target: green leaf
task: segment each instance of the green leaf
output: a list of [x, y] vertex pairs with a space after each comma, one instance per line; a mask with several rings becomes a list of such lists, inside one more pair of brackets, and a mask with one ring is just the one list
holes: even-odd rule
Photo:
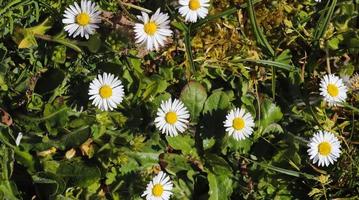
[[99, 168], [96, 166], [90, 165], [86, 165], [86, 163], [79, 161], [70, 162], [68, 161], [65, 161], [61, 162], [56, 174], [59, 176], [69, 180], [71, 186], [72, 185], [76, 185], [82, 187], [86, 187], [100, 180], [101, 174]]
[[65, 189], [65, 182], [59, 177], [54, 174], [45, 172], [39, 172], [32, 176], [32, 178], [34, 183], [37, 191], [37, 194], [40, 198], [45, 199], [50, 199], [54, 198], [57, 194], [61, 194]]
[[88, 125], [86, 125], [84, 126], [79, 128], [72, 132], [68, 134], [64, 135], [58, 143], [58, 147], [63, 150], [68, 149], [73, 147], [77, 147], [82, 144], [89, 138], [90, 134], [90, 129]]
[[279, 121], [282, 119], [283, 115], [280, 108], [270, 101], [270, 100], [267, 99], [262, 103], [261, 108], [261, 119], [259, 122], [260, 127], [259, 128], [258, 134], [255, 134], [255, 139], [259, 138], [260, 136], [264, 134], [264, 130], [270, 125]]
[[180, 98], [185, 105], [189, 111], [191, 115], [191, 119], [193, 120], [197, 120], [203, 108], [205, 102], [207, 98], [207, 93], [205, 89], [200, 83], [194, 81], [189, 83], [183, 88]]
[[90, 52], [95, 53], [100, 49], [101, 45], [102, 42], [99, 34], [95, 34], [90, 37], [88, 41], [84, 42], [78, 42], [78, 44], [82, 46], [86, 46], [89, 50]]
[[224, 158], [221, 157], [215, 154], [213, 154], [207, 153], [209, 154], [205, 154], [206, 168], [210, 169], [209, 170], [217, 175], [230, 176], [232, 173], [231, 167]]
[[16, 30], [13, 37], [13, 40], [18, 44], [18, 48], [30, 48], [36, 46], [37, 46], [37, 41], [36, 43], [35, 35], [40, 34], [38, 35], [43, 35], [47, 30], [51, 28], [52, 21], [47, 18], [45, 21], [38, 25], [33, 27], [27, 28], [19, 28], [21, 27], [16, 28]]
[[209, 196], [209, 200], [217, 200], [230, 199], [230, 196], [233, 190], [232, 186], [233, 182], [228, 176], [221, 175], [217, 175], [212, 173], [208, 173], [207, 177], [209, 185], [209, 193], [208, 191]]
[[216, 91], [210, 96], [209, 96], [205, 103], [203, 111], [204, 114], [209, 113], [207, 112], [212, 113], [213, 110], [224, 110], [228, 108], [230, 104], [230, 99], [226, 93], [222, 91]]
[[174, 154], [170, 154], [166, 153], [168, 154], [164, 154], [163, 159], [161, 159], [161, 162], [165, 162], [166, 170], [167, 171], [172, 174], [174, 174], [174, 175], [180, 171], [187, 171], [191, 169], [191, 165], [189, 164], [187, 160], [183, 155]]
[[182, 151], [182, 154], [187, 155], [197, 156], [197, 153], [195, 148], [194, 147], [195, 142], [193, 138], [190, 137], [190, 135], [177, 135], [179, 136], [171, 137], [166, 137], [166, 139], [168, 143], [173, 149]]

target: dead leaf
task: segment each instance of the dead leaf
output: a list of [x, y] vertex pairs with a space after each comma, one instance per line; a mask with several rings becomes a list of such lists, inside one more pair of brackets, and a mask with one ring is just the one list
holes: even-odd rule
[[13, 123], [13, 121], [10, 115], [6, 111], [1, 108], [0, 109], [1, 119], [1, 123], [6, 124], [4, 125], [11, 126]]

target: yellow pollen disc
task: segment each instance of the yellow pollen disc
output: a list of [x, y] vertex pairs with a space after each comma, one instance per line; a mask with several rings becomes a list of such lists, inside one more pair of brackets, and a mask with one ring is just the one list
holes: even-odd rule
[[89, 24], [90, 20], [90, 16], [86, 13], [81, 13], [76, 16], [76, 20], [77, 24], [82, 25], [80, 26], [85, 26]]
[[241, 118], [235, 118], [233, 121], [233, 128], [236, 130], [240, 130], [244, 128], [245, 127], [245, 123], [243, 119]]
[[147, 34], [152, 36], [153, 35], [155, 34], [157, 30], [157, 26], [154, 22], [150, 21], [144, 25], [144, 30]]
[[177, 122], [177, 114], [174, 112], [168, 112], [165, 117], [167, 123], [171, 124], [172, 125]]
[[339, 92], [339, 89], [336, 85], [332, 84], [328, 84], [327, 89], [328, 92], [330, 96], [334, 97], [338, 96]]
[[199, 0], [190, 0], [189, 3], [189, 8], [192, 10], [196, 10], [200, 8], [201, 7], [200, 2]]
[[163, 186], [159, 184], [155, 184], [152, 189], [152, 195], [156, 197], [158, 197], [162, 196], [162, 195], [164, 191], [164, 190]]
[[111, 97], [112, 95], [112, 88], [110, 86], [106, 85], [105, 85], [101, 87], [99, 91], [100, 96], [105, 99]]
[[319, 154], [323, 155], [324, 156], [328, 156], [331, 152], [331, 144], [327, 142], [321, 142], [318, 146], [318, 150]]

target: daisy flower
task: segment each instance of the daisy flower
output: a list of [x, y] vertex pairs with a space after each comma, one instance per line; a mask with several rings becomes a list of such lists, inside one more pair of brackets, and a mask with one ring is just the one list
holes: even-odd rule
[[344, 84], [342, 80], [338, 77], [332, 74], [328, 74], [330, 75], [326, 75], [321, 79], [320, 86], [320, 93], [324, 98], [324, 100], [328, 102], [329, 106], [335, 106], [339, 103], [345, 102], [345, 100], [347, 97], [347, 88]]
[[176, 99], [175, 98], [173, 102], [170, 98], [169, 100], [162, 102], [161, 106], [158, 109], [157, 116], [155, 120], [155, 124], [158, 129], [164, 134], [165, 134], [169, 136], [174, 136], [178, 135], [178, 132], [183, 133], [187, 128], [188, 120], [190, 116], [190, 115], [187, 109], [181, 101]]
[[158, 175], [153, 178], [147, 185], [146, 189], [144, 192], [141, 196], [146, 196], [146, 200], [169, 200], [172, 194], [171, 190], [173, 189], [173, 184], [168, 175], [165, 173], [161, 171], [160, 171]]
[[69, 33], [69, 36], [71, 36], [75, 37], [79, 35], [84, 38], [89, 39], [89, 35], [93, 34], [95, 29], [99, 27], [96, 24], [101, 22], [100, 16], [99, 16], [101, 13], [97, 8], [96, 4], [90, 1], [85, 0], [81, 0], [81, 5], [80, 7], [76, 1], [73, 5], [71, 5], [67, 8], [66, 9], [64, 14], [64, 18], [62, 22], [67, 25], [63, 28]]
[[164, 46], [167, 39], [167, 37], [171, 37], [173, 32], [170, 29], [169, 23], [170, 25], [170, 23], [168, 14], [161, 13], [159, 8], [150, 18], [147, 13], [143, 12], [142, 11], [142, 16], [137, 16], [139, 20], [143, 22], [144, 23], [136, 23], [134, 27], [134, 28], [136, 43], [143, 45], [146, 45], [147, 50], [159, 50], [160, 47]]
[[206, 17], [208, 13], [209, 1], [210, 0], [179, 0], [179, 3], [181, 7], [179, 9], [179, 13], [184, 17], [186, 22], [197, 22], [197, 19], [201, 19]]
[[309, 149], [307, 151], [309, 155], [311, 160], [313, 160], [313, 164], [316, 164], [318, 161], [318, 166], [327, 166], [334, 163], [340, 155], [341, 152], [340, 147], [340, 143], [339, 141], [332, 133], [324, 131], [319, 131], [311, 138], [308, 144]]
[[232, 135], [236, 140], [242, 140], [250, 136], [253, 132], [254, 125], [254, 120], [251, 114], [243, 109], [235, 108], [236, 109], [232, 109], [226, 117], [226, 119], [224, 122], [224, 126], [226, 129], [226, 133], [227, 131], [230, 136]]
[[105, 73], [102, 75], [100, 75], [91, 82], [89, 90], [90, 100], [94, 100], [91, 103], [96, 106], [103, 111], [113, 110], [119, 104], [122, 102], [124, 95], [124, 91], [122, 83], [119, 79], [112, 74]]

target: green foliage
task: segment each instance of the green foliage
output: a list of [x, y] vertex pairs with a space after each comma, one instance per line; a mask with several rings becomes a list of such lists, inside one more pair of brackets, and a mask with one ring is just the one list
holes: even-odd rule
[[[100, 28], [89, 39], [69, 37], [63, 29], [62, 16], [65, 9], [75, 1], [69, 0], [0, 0], [0, 195], [0, 199], [135, 199], [140, 199], [149, 181], [161, 170], [169, 174], [174, 185], [172, 199], [207, 199], [214, 200], [239, 199], [355, 199], [359, 196], [358, 117], [359, 94], [358, 55], [359, 49], [358, 16], [359, 2], [351, 0], [317, 2], [313, 0], [294, 1], [240, 0], [211, 0], [208, 16], [193, 24], [184, 22], [178, 11], [177, 1], [143, 0], [96, 0], [102, 12]], [[154, 11], [159, 8], [170, 15], [173, 37], [160, 51], [148, 52], [134, 42], [133, 26], [140, 11]], [[125, 93], [124, 101], [113, 111], [101, 111], [91, 104], [88, 93], [90, 81], [103, 72], [112, 73], [122, 81]], [[165, 136], [157, 130], [154, 122], [161, 103], [169, 99], [180, 99], [191, 114], [186, 132], [173, 137]], [[342, 153], [337, 161], [328, 167], [318, 167], [312, 164], [307, 152], [308, 139], [318, 130], [326, 130], [334, 133], [340, 139]], [[246, 139], [237, 141], [225, 131], [224, 122], [229, 111], [234, 108], [243, 108], [255, 118], [254, 132]], [[320, 77], [329, 73], [341, 76], [348, 88], [346, 104], [329, 108], [320, 95]], [[17, 138], [21, 131], [23, 138]]]

